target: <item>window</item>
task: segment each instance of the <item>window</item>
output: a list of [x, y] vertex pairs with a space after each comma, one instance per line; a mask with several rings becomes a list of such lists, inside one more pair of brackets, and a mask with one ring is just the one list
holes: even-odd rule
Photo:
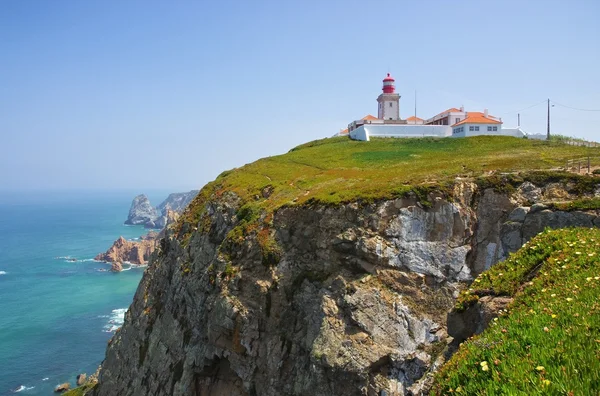
[[455, 124], [459, 122], [460, 122], [460, 118], [455, 118]]
[[469, 131], [474, 131], [474, 126], [469, 126]]
[[389, 107], [393, 107], [393, 103], [391, 101], [389, 104]]
[[493, 131], [497, 131], [498, 129], [497, 125], [496, 127], [495, 125], [493, 128]]
[[492, 127], [490, 126], [488, 126], [487, 129], [487, 131], [492, 131]]
[[479, 131], [479, 126], [475, 126], [474, 129], [475, 127], [475, 131]]

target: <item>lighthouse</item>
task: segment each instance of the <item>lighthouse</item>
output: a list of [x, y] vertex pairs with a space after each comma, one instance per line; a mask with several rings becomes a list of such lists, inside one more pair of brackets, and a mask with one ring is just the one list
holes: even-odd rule
[[383, 80], [383, 85], [382, 89], [383, 93], [379, 95], [377, 99], [378, 105], [378, 118], [385, 120], [399, 120], [399, 105], [400, 95], [395, 92], [395, 80], [388, 72], [387, 75]]

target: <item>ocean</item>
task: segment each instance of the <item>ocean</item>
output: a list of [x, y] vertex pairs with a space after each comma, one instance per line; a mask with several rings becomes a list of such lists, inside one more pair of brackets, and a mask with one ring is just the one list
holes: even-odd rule
[[[42, 192], [0, 193], [0, 395], [51, 395], [56, 385], [65, 382], [75, 383], [75, 376], [80, 373], [93, 374], [103, 359], [107, 342], [121, 323], [145, 268], [135, 268], [119, 273], [108, 272], [110, 265], [92, 260], [95, 255], [108, 249], [120, 235], [132, 240], [148, 232], [142, 226], [124, 226], [131, 201], [137, 192], [72, 192]], [[154, 192], [148, 195], [153, 205], [157, 205], [167, 196], [168, 192]], [[78, 259], [74, 263], [69, 258]]]

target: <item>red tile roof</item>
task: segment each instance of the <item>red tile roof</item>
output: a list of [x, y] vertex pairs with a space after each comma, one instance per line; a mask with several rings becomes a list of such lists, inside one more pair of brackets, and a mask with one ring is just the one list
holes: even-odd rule
[[408, 121], [424, 121], [424, 120], [420, 118], [415, 116], [412, 116], [406, 119]]
[[461, 110], [456, 108], [450, 108], [440, 113], [433, 117], [431, 118], [434, 118], [442, 115], [447, 113], [454, 112], [461, 112]]
[[467, 117], [463, 120], [451, 126], [456, 126], [465, 124], [469, 123], [480, 124], [502, 124], [502, 122], [488, 115], [487, 117], [481, 112], [468, 112]]
[[369, 114], [362, 118], [362, 120], [378, 120], [378, 118]]

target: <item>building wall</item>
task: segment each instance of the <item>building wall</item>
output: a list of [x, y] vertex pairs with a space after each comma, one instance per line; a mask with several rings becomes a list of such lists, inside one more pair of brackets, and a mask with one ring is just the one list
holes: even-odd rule
[[377, 98], [378, 104], [378, 118], [386, 120], [392, 119], [393, 120], [398, 120], [400, 111], [399, 108], [399, 102], [400, 96], [397, 94], [382, 94]]
[[388, 125], [372, 124], [361, 126], [351, 132], [350, 133], [350, 137], [355, 140], [369, 141], [371, 137], [413, 138], [426, 137], [446, 137], [451, 136], [452, 128], [448, 126], [422, 125], [410, 125], [406, 124]]
[[[476, 124], [469, 123], [458, 126], [452, 128], [452, 137], [464, 137], [484, 135], [512, 136], [517, 137], [523, 137], [524, 133], [518, 129], [509, 129], [503, 130], [501, 124]], [[470, 127], [479, 127], [479, 131], [470, 131]], [[456, 128], [464, 128], [464, 132], [455, 132]], [[497, 126], [497, 131], [493, 131], [493, 126]], [[492, 131], [487, 130], [488, 126], [492, 127]]]

